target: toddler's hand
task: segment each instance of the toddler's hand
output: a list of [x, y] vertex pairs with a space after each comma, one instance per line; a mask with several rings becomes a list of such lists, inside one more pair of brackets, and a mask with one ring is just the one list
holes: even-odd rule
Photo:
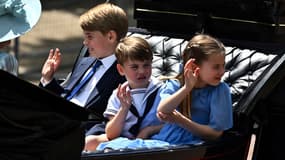
[[117, 93], [117, 97], [119, 98], [121, 105], [121, 107], [126, 108], [128, 108], [129, 109], [131, 105], [132, 100], [131, 95], [129, 89], [128, 91], [126, 90], [127, 86], [127, 84], [122, 85], [120, 84], [119, 84]]

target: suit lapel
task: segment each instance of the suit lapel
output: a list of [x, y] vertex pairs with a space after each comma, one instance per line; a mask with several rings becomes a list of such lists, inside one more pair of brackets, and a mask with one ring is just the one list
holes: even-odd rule
[[96, 85], [96, 86], [89, 97], [86, 104], [87, 108], [93, 101], [94, 103], [94, 99], [98, 98], [103, 94], [105, 93], [106, 87], [111, 87], [110, 85], [110, 81], [118, 79], [119, 74], [115, 72], [117, 71], [116, 67], [116, 63], [115, 61], [112, 65], [106, 72]]
[[[69, 81], [70, 81], [66, 87], [67, 90], [69, 91], [73, 89], [78, 82], [79, 82], [86, 72], [91, 66], [95, 60], [95, 58], [91, 57], [85, 57], [81, 58], [78, 64], [75, 68], [71, 76]], [[82, 72], [83, 71], [85, 72]]]

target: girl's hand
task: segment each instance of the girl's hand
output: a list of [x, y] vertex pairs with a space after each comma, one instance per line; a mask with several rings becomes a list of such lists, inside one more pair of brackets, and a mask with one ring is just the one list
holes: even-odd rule
[[185, 116], [184, 116], [179, 112], [176, 110], [172, 111], [174, 112], [169, 113], [165, 113], [159, 112], [157, 113], [157, 117], [162, 121], [172, 123], [179, 123], [181, 120], [185, 118]]
[[61, 54], [59, 49], [57, 47], [55, 50], [53, 49], [50, 50], [49, 55], [45, 63], [44, 64], [44, 65], [41, 72], [42, 74], [42, 78], [46, 81], [51, 81], [54, 75], [54, 74], [57, 70], [58, 69], [61, 62]]
[[119, 98], [121, 105], [122, 108], [126, 108], [129, 109], [131, 105], [132, 101], [131, 95], [129, 90], [128, 92], [126, 89], [128, 85], [126, 82], [123, 86], [120, 84], [119, 84], [117, 93], [117, 97]]
[[151, 138], [149, 137], [159, 132], [163, 125], [163, 124], [160, 125], [148, 126], [142, 129], [141, 129], [136, 138], [140, 138], [144, 139]]
[[184, 71], [185, 83], [186, 88], [190, 90], [194, 87], [196, 83], [198, 78], [199, 70], [200, 68], [194, 63], [195, 59], [189, 59], [186, 63], [184, 67]]

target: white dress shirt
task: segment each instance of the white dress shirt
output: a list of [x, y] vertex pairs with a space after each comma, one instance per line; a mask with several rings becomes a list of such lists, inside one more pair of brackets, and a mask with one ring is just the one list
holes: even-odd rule
[[[110, 68], [113, 63], [115, 62], [116, 58], [114, 54], [112, 54], [112, 55], [99, 60], [103, 63], [102, 64], [101, 66], [97, 68], [96, 72], [87, 84], [84, 86], [83, 87], [70, 101], [80, 106], [85, 106], [90, 95], [93, 90], [106, 71]], [[87, 71], [83, 77], [85, 76], [91, 71], [92, 67], [90, 67], [88, 71]]]

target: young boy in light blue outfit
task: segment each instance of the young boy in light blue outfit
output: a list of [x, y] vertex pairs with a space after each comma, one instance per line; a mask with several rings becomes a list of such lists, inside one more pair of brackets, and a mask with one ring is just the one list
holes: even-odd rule
[[161, 100], [169, 95], [173, 94], [178, 88], [177, 81], [173, 80], [174, 81], [169, 80], [166, 84], [155, 78], [151, 77], [152, 73], [152, 61], [153, 55], [150, 46], [144, 39], [137, 37], [127, 37], [120, 42], [117, 47], [115, 53], [118, 62], [117, 67], [120, 74], [126, 77], [127, 81], [119, 86], [113, 93], [109, 99], [107, 107], [103, 115], [110, 120], [105, 127], [106, 134], [98, 135], [92, 135], [85, 137], [90, 141], [85, 145], [85, 149], [90, 151], [95, 150], [99, 143], [111, 140], [121, 136], [130, 139], [139, 138], [143, 139], [148, 138], [159, 131], [162, 126], [162, 122], [157, 118], [156, 114], [158, 105]]

